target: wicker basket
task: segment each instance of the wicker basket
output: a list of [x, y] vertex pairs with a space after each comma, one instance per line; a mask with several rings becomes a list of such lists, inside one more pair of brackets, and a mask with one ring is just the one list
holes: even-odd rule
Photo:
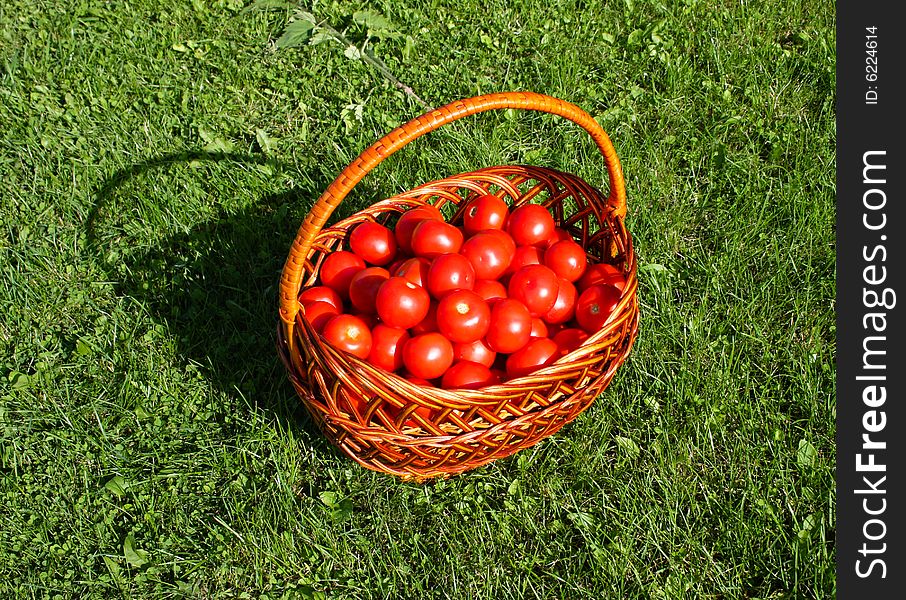
[[[619, 160], [607, 135], [590, 115], [572, 104], [540, 94], [523, 92], [492, 94], [454, 102], [415, 119], [386, 135], [349, 164], [317, 201], [299, 229], [282, 273], [278, 349], [294, 386], [315, 421], [332, 443], [365, 467], [409, 479], [421, 480], [460, 473], [512, 454], [546, 438], [577, 417], [604, 390], [629, 352], [638, 329], [636, 262], [631, 237], [624, 224], [626, 209], [625, 188]], [[456, 210], [452, 221], [461, 220], [461, 209], [470, 199], [485, 193], [495, 193], [513, 206], [535, 201], [549, 208], [557, 222], [585, 248], [590, 262], [610, 262], [623, 270], [627, 280], [622, 296], [608, 323], [573, 352], [532, 374], [476, 391], [454, 391], [416, 385], [325, 344], [300, 313], [299, 294], [301, 287], [314, 284], [326, 254], [345, 247], [349, 230], [369, 219], [390, 226], [401, 212], [430, 202], [440, 209], [451, 203]], [[586, 130], [602, 152], [609, 174], [609, 197], [573, 175], [546, 168], [527, 166], [496, 166], [435, 181], [384, 200], [326, 229], [327, 218], [352, 189], [375, 166], [409, 142], [445, 124], [478, 112], [507, 108], [547, 112], [567, 118]]]

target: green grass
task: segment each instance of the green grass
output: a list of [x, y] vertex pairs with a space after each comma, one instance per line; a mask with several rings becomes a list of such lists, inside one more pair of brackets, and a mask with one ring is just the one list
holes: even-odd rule
[[[827, 598], [834, 594], [835, 23], [833, 2], [565, 2], [373, 2], [369, 8], [388, 17], [400, 34], [368, 42], [392, 72], [432, 106], [480, 93], [523, 88], [564, 98], [590, 111], [611, 134], [629, 185], [629, 225], [640, 260], [641, 331], [631, 355], [603, 396], [574, 423], [532, 449], [453, 479], [418, 486], [364, 470], [332, 449], [313, 427], [290, 386], [274, 349], [279, 271], [297, 227], [315, 198], [348, 162], [383, 133], [423, 111], [365, 62], [347, 59], [338, 43], [274, 50], [292, 10], [243, 11], [243, 0], [91, 3], [11, 0], [0, 4], [0, 596], [69, 597], [534, 598]], [[578, 127], [538, 114], [486, 114], [447, 127], [401, 151], [369, 176], [337, 212], [341, 216], [424, 181], [489, 165], [528, 161], [573, 172], [598, 186], [607, 179], [593, 145]], [[305, 7], [362, 43], [366, 35], [351, 19], [361, 4], [345, 0]]]

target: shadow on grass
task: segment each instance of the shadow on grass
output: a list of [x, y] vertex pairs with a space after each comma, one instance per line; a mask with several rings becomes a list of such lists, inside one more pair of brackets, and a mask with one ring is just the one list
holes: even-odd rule
[[[216, 215], [194, 225], [187, 231], [160, 236], [154, 242], [141, 235], [142, 225], [133, 231], [110, 222], [131, 220], [118, 212], [142, 201], [143, 195], [129, 190], [133, 185], [141, 187], [141, 179], [155, 180], [154, 170], [169, 168], [181, 163], [238, 165], [271, 165], [264, 156], [205, 152], [187, 152], [168, 155], [123, 169], [102, 183], [96, 196], [96, 203], [88, 219], [88, 245], [112, 281], [118, 281], [117, 292], [132, 298], [176, 339], [179, 353], [189, 361], [199, 364], [207, 379], [228, 395], [243, 394], [252, 405], [268, 411], [289, 427], [302, 431], [318, 451], [335, 451], [307, 415], [288, 379], [276, 351], [277, 303], [280, 271], [302, 216], [329, 182], [316, 179], [304, 187], [264, 196], [248, 207], [237, 209], [217, 205]], [[163, 211], [155, 206], [152, 210], [159, 218]], [[153, 230], [154, 225], [143, 224], [144, 230]], [[116, 250], [111, 261], [110, 249]]]

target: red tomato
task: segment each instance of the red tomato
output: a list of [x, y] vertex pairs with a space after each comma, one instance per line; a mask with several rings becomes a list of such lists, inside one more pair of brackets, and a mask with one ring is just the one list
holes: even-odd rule
[[617, 305], [622, 292], [615, 286], [610, 284], [591, 286], [580, 294], [576, 304], [576, 319], [581, 328], [592, 334], [601, 329]]
[[408, 372], [414, 376], [429, 380], [440, 377], [451, 365], [453, 361], [453, 351], [451, 342], [439, 333], [426, 333], [411, 338], [403, 347], [403, 361]]
[[326, 302], [318, 301], [302, 304], [300, 311], [316, 332], [321, 333], [324, 327], [329, 320], [340, 313], [336, 306]]
[[544, 253], [544, 264], [554, 271], [558, 276], [573, 282], [579, 280], [585, 272], [587, 264], [587, 256], [583, 248], [573, 240], [564, 240], [553, 244]]
[[331, 288], [344, 297], [348, 295], [349, 287], [352, 277], [358, 272], [366, 268], [364, 260], [354, 253], [345, 251], [334, 251], [327, 256], [321, 265], [319, 272], [322, 284]]
[[[404, 378], [412, 383], [419, 385], [433, 387], [435, 386], [431, 382], [427, 380], [422, 378], [416, 377], [410, 374], [406, 374]], [[430, 412], [430, 410], [425, 407], [420, 407], [412, 412], [419, 412], [420, 408]]]
[[489, 328], [485, 338], [486, 345], [497, 353], [511, 353], [523, 347], [529, 340], [531, 336], [531, 316], [528, 309], [519, 301], [507, 298], [495, 302], [491, 309], [491, 316]]
[[429, 305], [428, 311], [424, 319], [410, 329], [413, 335], [418, 335], [438, 331], [437, 316], [437, 301], [432, 300]]
[[563, 356], [571, 352], [579, 347], [589, 337], [588, 333], [581, 329], [575, 328], [568, 328], [559, 332], [552, 338], [558, 347], [558, 355]]
[[552, 236], [555, 227], [555, 223], [550, 213], [542, 206], [534, 204], [525, 204], [512, 211], [507, 227], [508, 231], [513, 238], [517, 245], [535, 245], [544, 243]]
[[349, 295], [352, 305], [359, 311], [363, 313], [375, 313], [376, 309], [375, 305], [375, 301], [378, 291], [381, 286], [390, 276], [388, 271], [380, 267], [370, 267], [360, 271], [353, 276], [349, 286]]
[[399, 249], [408, 254], [412, 254], [411, 240], [412, 232], [417, 225], [424, 220], [432, 220], [443, 221], [444, 219], [439, 210], [432, 206], [427, 205], [414, 208], [402, 213], [396, 224], [394, 231], [396, 241]]
[[499, 236], [484, 232], [480, 232], [466, 240], [459, 252], [467, 258], [474, 268], [476, 277], [480, 279], [496, 280], [505, 272], [512, 260], [515, 250], [515, 246], [511, 246]]
[[350, 234], [349, 243], [351, 250], [372, 265], [381, 266], [388, 265], [396, 255], [397, 245], [393, 232], [386, 227], [377, 223], [366, 221], [356, 226]]
[[392, 276], [398, 276], [403, 277], [415, 284], [426, 288], [428, 270], [430, 269], [431, 260], [420, 257], [405, 260], [394, 270], [390, 271]]
[[554, 338], [554, 336], [565, 328], [564, 324], [552, 324], [545, 321], [547, 325], [548, 333], [548, 337], [552, 339]]
[[478, 363], [466, 361], [454, 363], [444, 374], [441, 382], [441, 386], [446, 389], [477, 389], [499, 383], [499, 381], [487, 366]]
[[373, 313], [366, 313], [356, 312], [352, 314], [360, 319], [368, 326], [370, 330], [373, 330], [375, 326], [379, 323], [377, 315]]
[[485, 301], [490, 303], [494, 300], [499, 299], [506, 298], [507, 294], [506, 287], [498, 281], [494, 280], [489, 280], [479, 279], [474, 283], [473, 291], [482, 297]]
[[481, 339], [487, 333], [490, 322], [490, 309], [487, 303], [477, 294], [469, 290], [457, 290], [449, 293], [439, 301], [437, 311], [437, 322], [439, 331], [452, 342], [470, 343]]
[[402, 349], [406, 342], [411, 338], [407, 330], [379, 324], [372, 329], [372, 346], [367, 359], [370, 364], [389, 372], [397, 371], [403, 367]]
[[558, 358], [558, 346], [553, 340], [546, 338], [537, 338], [532, 340], [521, 349], [515, 352], [508, 357], [506, 364], [507, 375], [511, 378], [521, 377], [553, 362]]
[[427, 289], [435, 298], [440, 299], [448, 292], [460, 289], [471, 290], [474, 286], [475, 278], [475, 271], [468, 259], [460, 254], [443, 254], [434, 259], [428, 271]]
[[430, 302], [430, 296], [426, 290], [403, 277], [390, 277], [379, 287], [375, 300], [375, 308], [382, 322], [391, 327], [406, 329], [413, 327], [422, 321], [428, 313]]
[[454, 360], [459, 361], [468, 361], [482, 364], [488, 367], [492, 366], [497, 355], [497, 353], [489, 348], [482, 339], [469, 343], [453, 343], [454, 355]]
[[412, 233], [411, 242], [412, 251], [415, 255], [433, 258], [443, 254], [459, 252], [463, 242], [463, 234], [458, 228], [446, 222], [433, 220], [425, 220], [416, 225]]
[[585, 273], [579, 281], [578, 285], [579, 291], [584, 291], [590, 287], [596, 285], [610, 284], [616, 286], [621, 292], [624, 288], [626, 282], [624, 273], [617, 267], [613, 265], [605, 263], [591, 264], [586, 269]]
[[531, 323], [530, 338], [545, 338], [549, 336], [548, 329], [545, 322], [541, 319], [533, 316]]
[[339, 294], [332, 288], [325, 286], [314, 286], [306, 289], [301, 292], [298, 299], [301, 305], [310, 304], [314, 302], [325, 302], [330, 304], [337, 308], [338, 312], [343, 312], [343, 303]]
[[508, 284], [508, 297], [518, 300], [526, 306], [533, 316], [540, 316], [545, 314], [554, 307], [559, 291], [559, 285], [557, 275], [550, 269], [542, 265], [528, 265], [513, 274]]
[[483, 230], [495, 229], [499, 230], [504, 227], [509, 211], [506, 202], [494, 195], [488, 194], [477, 197], [468, 204], [463, 215], [463, 228], [467, 236], [473, 235]]
[[405, 257], [400, 258], [399, 253], [396, 260], [387, 267], [388, 272], [393, 276], [395, 276], [400, 267], [409, 259]]
[[569, 241], [574, 241], [571, 235], [565, 230], [556, 226], [551, 236], [546, 241], [544, 245], [545, 248], [548, 248], [552, 245], [560, 241], [568, 240]]
[[370, 352], [372, 344], [372, 336], [370, 330], [364, 321], [356, 316], [347, 314], [340, 314], [330, 319], [325, 325], [322, 334], [326, 341], [335, 347], [363, 359], [367, 358]]
[[505, 275], [511, 275], [523, 267], [533, 264], [542, 264], [543, 251], [535, 246], [517, 246], [515, 250], [509, 266], [505, 271]]
[[575, 311], [575, 305], [577, 297], [577, 291], [574, 285], [570, 282], [562, 277], [558, 277], [558, 293], [554, 305], [542, 318], [549, 324], [561, 324], [566, 322], [573, 318]]
[[499, 241], [506, 249], [508, 254], [514, 255], [517, 246], [511, 235], [502, 230], [491, 229], [480, 232], [489, 236]]

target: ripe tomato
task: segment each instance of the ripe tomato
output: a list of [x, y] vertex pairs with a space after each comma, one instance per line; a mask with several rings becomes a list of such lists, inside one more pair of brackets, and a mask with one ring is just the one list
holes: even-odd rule
[[401, 258], [399, 253], [398, 253], [395, 261], [390, 264], [387, 269], [391, 276], [395, 276], [400, 267], [409, 259], [405, 257]]
[[466, 361], [461, 361], [452, 365], [444, 374], [441, 383], [441, 387], [448, 389], [477, 389], [499, 383], [499, 379], [495, 376], [487, 366], [478, 363]]
[[347, 314], [340, 314], [333, 317], [325, 324], [322, 334], [326, 341], [338, 349], [363, 359], [367, 358], [370, 352], [372, 344], [372, 336], [370, 330], [364, 321], [356, 316]]
[[453, 361], [453, 351], [451, 342], [441, 334], [436, 332], [414, 336], [403, 346], [403, 361], [408, 372], [414, 376], [429, 380], [440, 377], [451, 365]]
[[449, 293], [439, 301], [437, 311], [437, 322], [439, 331], [452, 342], [470, 343], [481, 339], [487, 333], [490, 322], [490, 309], [487, 303], [475, 292], [468, 290], [457, 290]]
[[458, 228], [446, 222], [433, 220], [425, 220], [416, 225], [412, 233], [411, 242], [412, 251], [415, 255], [432, 258], [449, 253], [458, 253], [463, 243], [463, 234]]
[[395, 271], [391, 270], [391, 276], [398, 276], [403, 277], [415, 284], [426, 288], [428, 270], [432, 261], [428, 259], [420, 257], [407, 259], [400, 264]]
[[531, 323], [530, 338], [545, 338], [549, 336], [548, 329], [545, 322], [541, 319], [533, 316]]
[[542, 206], [534, 204], [525, 204], [512, 211], [507, 227], [507, 230], [513, 238], [517, 245], [535, 245], [544, 243], [552, 236], [555, 227], [555, 223], [550, 213]]
[[375, 301], [378, 291], [381, 286], [390, 276], [388, 271], [380, 267], [369, 267], [358, 272], [352, 277], [349, 287], [349, 295], [352, 305], [359, 311], [363, 313], [375, 313], [376, 309], [375, 305]]
[[350, 234], [349, 243], [351, 250], [370, 264], [378, 266], [385, 266], [392, 262], [396, 254], [397, 244], [393, 232], [386, 227], [377, 223], [366, 221], [356, 226]]
[[517, 246], [510, 234], [502, 230], [491, 229], [479, 232], [489, 236], [499, 241], [501, 245], [505, 247], [508, 253], [512, 256], [515, 252]]
[[565, 230], [556, 226], [552, 234], [546, 241], [543, 245], [547, 248], [560, 241], [568, 240], [569, 241], [574, 241], [571, 235]]
[[418, 335], [438, 331], [437, 316], [437, 302], [433, 300], [430, 303], [426, 316], [417, 324], [411, 328], [411, 333], [414, 335]]
[[349, 287], [352, 277], [358, 272], [366, 268], [364, 260], [354, 253], [346, 251], [334, 251], [325, 258], [320, 268], [320, 276], [322, 284], [334, 290], [342, 296], [348, 296]]
[[480, 295], [484, 300], [490, 304], [493, 300], [505, 298], [507, 297], [506, 287], [500, 282], [495, 280], [490, 280], [480, 279], [475, 281], [473, 291]]
[[576, 304], [576, 319], [581, 328], [592, 334], [601, 329], [617, 305], [621, 295], [621, 291], [616, 286], [609, 284], [591, 286], [580, 294]]
[[579, 281], [578, 286], [580, 292], [585, 290], [592, 286], [597, 285], [610, 284], [616, 286], [621, 292], [624, 288], [626, 282], [624, 273], [617, 267], [613, 265], [604, 263], [593, 264], [588, 266], [584, 274]]
[[492, 194], [486, 194], [476, 198], [467, 205], [463, 215], [463, 227], [466, 235], [471, 236], [483, 230], [494, 229], [498, 230], [503, 228], [509, 213], [508, 207], [505, 201]]
[[552, 363], [558, 358], [558, 346], [553, 340], [546, 338], [537, 338], [532, 340], [522, 348], [509, 356], [506, 363], [506, 371], [509, 378], [523, 377], [542, 367]]
[[588, 333], [581, 329], [575, 328], [568, 328], [560, 331], [552, 338], [558, 347], [558, 356], [563, 356], [571, 352], [579, 347], [589, 337]]
[[430, 303], [430, 296], [426, 290], [403, 277], [389, 277], [378, 289], [375, 300], [375, 308], [382, 322], [391, 327], [407, 329], [420, 323], [427, 315]]
[[460, 254], [442, 254], [433, 260], [428, 272], [427, 283], [427, 288], [433, 297], [440, 299], [448, 292], [460, 289], [471, 290], [474, 286], [475, 278], [475, 271], [468, 259]]
[[497, 353], [489, 348], [482, 339], [469, 343], [453, 343], [454, 355], [454, 360], [459, 361], [468, 361], [478, 363], [490, 367], [494, 364], [494, 360], [496, 359]]
[[504, 353], [511, 353], [523, 347], [529, 340], [531, 336], [531, 316], [528, 309], [519, 301], [507, 298], [496, 301], [491, 308], [491, 315], [489, 328], [485, 338], [486, 345], [495, 352]]
[[411, 209], [402, 213], [396, 224], [394, 231], [395, 238], [399, 249], [408, 254], [412, 254], [411, 239], [413, 230], [422, 220], [432, 220], [443, 221], [443, 217], [437, 208], [430, 205], [426, 205]]
[[504, 273], [506, 275], [511, 275], [523, 267], [534, 264], [542, 264], [543, 255], [543, 251], [537, 247], [533, 246], [517, 246], [515, 250], [509, 266]]
[[406, 330], [393, 327], [378, 323], [372, 330], [372, 346], [367, 359], [370, 364], [389, 372], [397, 371], [403, 367], [402, 348], [411, 337]]
[[371, 331], [379, 323], [377, 315], [373, 313], [368, 313], [356, 312], [352, 314], [357, 317], [363, 321], [368, 327]]
[[513, 258], [515, 247], [510, 245], [499, 236], [486, 232], [480, 232], [467, 239], [459, 252], [467, 258], [474, 268], [475, 274], [478, 279], [496, 280], [505, 272]]
[[518, 300], [526, 306], [533, 316], [540, 316], [545, 314], [554, 307], [559, 291], [559, 285], [557, 275], [550, 269], [542, 265], [528, 265], [513, 274], [508, 285], [508, 297]]
[[332, 288], [325, 286], [314, 286], [306, 289], [301, 292], [298, 299], [301, 305], [310, 304], [314, 302], [325, 302], [334, 306], [338, 312], [343, 312], [343, 303], [340, 295]]
[[572, 319], [575, 313], [575, 305], [577, 297], [577, 291], [574, 285], [570, 282], [562, 277], [558, 277], [558, 293], [554, 305], [542, 318], [549, 324], [562, 324]]
[[583, 248], [573, 240], [564, 240], [553, 244], [544, 253], [544, 264], [554, 271], [558, 276], [573, 282], [579, 280], [585, 272], [587, 264], [587, 256]]
[[340, 313], [337, 307], [327, 302], [319, 301], [302, 304], [300, 311], [304, 317], [312, 326], [315, 331], [319, 333], [322, 332], [324, 327], [329, 320]]

